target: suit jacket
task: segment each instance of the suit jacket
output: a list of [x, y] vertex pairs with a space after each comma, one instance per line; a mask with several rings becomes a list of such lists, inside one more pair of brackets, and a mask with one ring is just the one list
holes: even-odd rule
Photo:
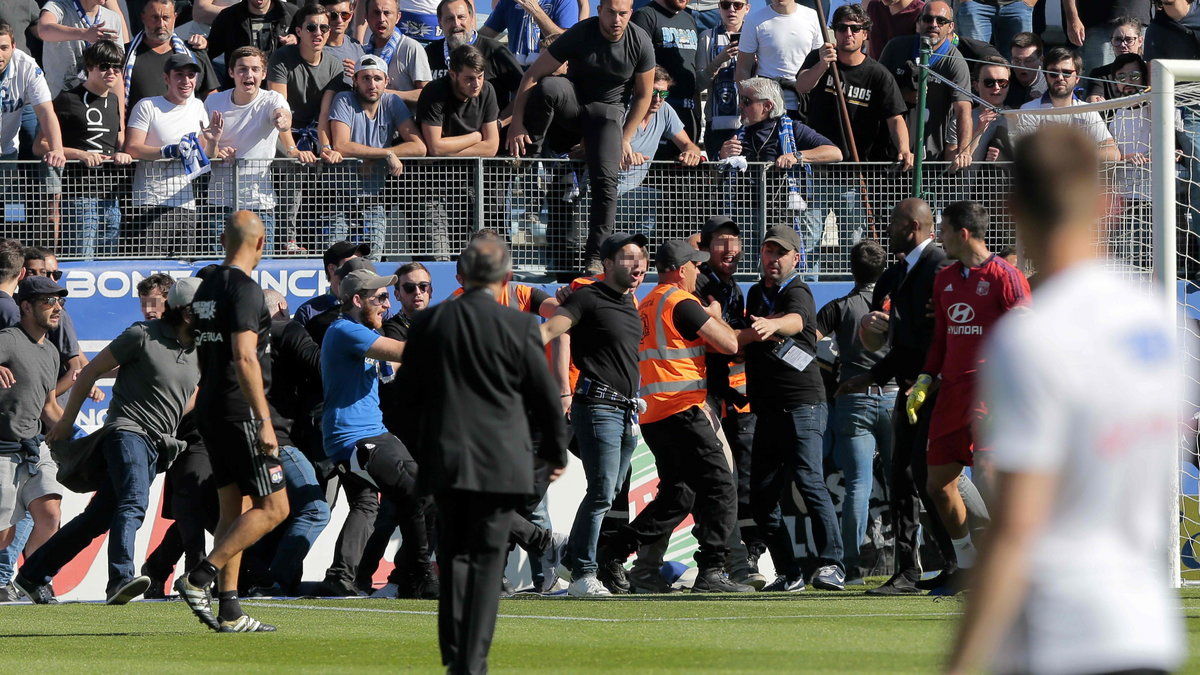
[[526, 495], [534, 493], [533, 473], [534, 459], [531, 425], [542, 431], [538, 456], [556, 466], [566, 465], [567, 432], [558, 391], [550, 375], [535, 316], [499, 305], [493, 295], [482, 289], [471, 289], [456, 300], [442, 303], [417, 315], [410, 329], [404, 355], [404, 376], [417, 387], [414, 406], [405, 413], [418, 424], [416, 451], [421, 487], [426, 492], [457, 490]]
[[896, 262], [886, 270], [876, 284], [871, 305], [872, 311], [887, 311], [889, 315], [889, 352], [870, 369], [875, 381], [880, 386], [895, 377], [897, 383], [914, 380], [921, 371], [933, 337], [934, 319], [928, 316], [927, 306], [932, 297], [934, 278], [939, 270], [948, 263], [945, 252], [932, 241], [924, 250], [911, 271], [903, 273], [904, 261]]

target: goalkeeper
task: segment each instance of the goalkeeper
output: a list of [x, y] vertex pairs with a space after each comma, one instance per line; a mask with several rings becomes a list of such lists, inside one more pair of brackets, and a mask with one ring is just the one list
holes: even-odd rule
[[926, 489], [952, 541], [959, 568], [930, 594], [953, 595], [962, 589], [965, 571], [973, 566], [976, 554], [967, 525], [967, 511], [957, 485], [963, 466], [973, 466], [975, 450], [973, 426], [987, 414], [976, 388], [976, 374], [981, 361], [980, 350], [993, 324], [1009, 310], [1027, 301], [1031, 290], [1022, 272], [988, 250], [985, 241], [988, 223], [988, 212], [976, 202], [955, 202], [944, 210], [940, 239], [948, 257], [956, 261], [938, 272], [934, 280], [932, 304], [935, 321], [933, 340], [922, 372], [908, 392], [906, 414], [913, 425], [935, 378], [942, 378], [931, 418], [927, 456], [928, 471]]

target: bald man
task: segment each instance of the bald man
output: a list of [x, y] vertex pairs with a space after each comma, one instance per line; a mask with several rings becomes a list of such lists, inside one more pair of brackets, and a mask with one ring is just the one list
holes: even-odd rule
[[[266, 396], [270, 380], [270, 317], [262, 290], [249, 276], [261, 259], [265, 242], [264, 226], [258, 215], [246, 210], [231, 213], [220, 240], [226, 252], [223, 263], [201, 283], [192, 306], [198, 318], [198, 348], [201, 373], [200, 392], [196, 402], [197, 425], [211, 456], [220, 505], [220, 516], [211, 553], [192, 570], [176, 581], [175, 588], [201, 622], [217, 632], [269, 632], [277, 630], [246, 615], [241, 609], [236, 593], [241, 553], [284, 520], [289, 511], [283, 468], [279, 456], [279, 447]], [[219, 614], [213, 615], [210, 586], [218, 579]]]

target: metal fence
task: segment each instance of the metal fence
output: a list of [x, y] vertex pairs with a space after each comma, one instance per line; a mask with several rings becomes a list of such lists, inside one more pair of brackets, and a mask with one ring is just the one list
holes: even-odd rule
[[[330, 242], [343, 239], [369, 242], [381, 260], [451, 260], [464, 247], [473, 230], [493, 227], [510, 241], [516, 268], [529, 272], [566, 272], [582, 270], [590, 199], [584, 165], [566, 160], [416, 158], [405, 160], [403, 174], [391, 177], [378, 162], [304, 165], [292, 160], [238, 160], [235, 165], [214, 163], [212, 173], [189, 181], [178, 161], [139, 162], [132, 166], [103, 165], [92, 169], [73, 162], [60, 174], [38, 163], [8, 162], [0, 175], [6, 236], [57, 250], [63, 259], [153, 258], [206, 258], [218, 255], [222, 219], [233, 209], [249, 208], [261, 214], [269, 229], [268, 256], [319, 256]], [[728, 213], [742, 226], [744, 254], [740, 271], [748, 275], [756, 273], [758, 246], [767, 227], [782, 224], [796, 227], [805, 246], [802, 268], [815, 279], [848, 278], [850, 246], [864, 237], [886, 242], [891, 207], [913, 192], [913, 174], [886, 164], [834, 164], [781, 171], [768, 164], [753, 164], [741, 173], [711, 161], [694, 168], [656, 162], [623, 174], [619, 190], [616, 229], [645, 232], [653, 244], [694, 234], [709, 215]], [[995, 251], [1016, 241], [1006, 207], [1009, 182], [1008, 164], [987, 163], [950, 175], [945, 164], [927, 163], [924, 178], [924, 196], [937, 212], [948, 203], [967, 198], [982, 202], [993, 216], [988, 242]], [[1138, 243], [1129, 255], [1142, 255]]]

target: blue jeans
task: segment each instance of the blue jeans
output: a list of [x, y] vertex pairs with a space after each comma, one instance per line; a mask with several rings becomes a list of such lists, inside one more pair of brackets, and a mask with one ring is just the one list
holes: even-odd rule
[[1110, 63], [1115, 59], [1115, 51], [1111, 42], [1112, 27], [1105, 25], [1088, 27], [1085, 30], [1085, 38], [1083, 46], [1078, 50], [1083, 62], [1084, 72], [1090, 72], [1091, 70]]
[[846, 394], [839, 397], [833, 407], [831, 429], [835, 437], [834, 458], [837, 465], [842, 469], [845, 488], [841, 527], [845, 566], [854, 573], [860, 561], [860, 548], [864, 538], [869, 517], [869, 503], [874, 481], [873, 476], [874, 457], [877, 450], [882, 457], [885, 466], [890, 466], [892, 443], [891, 413], [895, 405], [896, 392], [881, 394]]
[[341, 198], [363, 206], [357, 211], [358, 217], [352, 223], [348, 218], [348, 211], [339, 211], [331, 224], [326, 238], [328, 243], [346, 240], [358, 243], [367, 243], [371, 245], [372, 257], [381, 256], [384, 252], [387, 224], [387, 215], [384, 208], [379, 202], [380, 196], [368, 194], [361, 194], [357, 196], [345, 196]]
[[1033, 8], [1019, 0], [1003, 6], [990, 5], [977, 1], [963, 2], [959, 7], [955, 19], [960, 35], [964, 37], [993, 43], [1006, 59], [1010, 59], [1010, 45], [1013, 38], [1017, 33], [1032, 31], [1033, 21]]
[[311, 463], [297, 448], [290, 446], [280, 446], [280, 455], [290, 508], [290, 515], [284, 526], [283, 532], [271, 564], [271, 574], [274, 580], [286, 589], [294, 589], [301, 579], [304, 559], [330, 520], [330, 509]]
[[33, 518], [27, 511], [23, 518], [15, 526], [14, 538], [8, 547], [0, 551], [0, 586], [9, 584], [16, 572], [18, 559], [23, 551], [33, 528]]
[[[212, 223], [202, 237], [205, 241], [199, 242], [200, 250], [206, 252], [221, 253], [223, 249], [220, 241], [220, 237], [224, 230], [225, 224], [229, 216], [236, 210], [232, 207], [226, 206], [215, 206]], [[264, 246], [264, 256], [270, 255], [275, 252], [274, 246], [275, 240], [275, 209], [249, 209], [259, 216], [263, 223], [266, 238]]]
[[780, 502], [791, 483], [795, 483], [811, 522], [816, 549], [815, 556], [820, 566], [833, 565], [842, 566], [843, 551], [837, 515], [824, 479], [822, 442], [827, 420], [827, 404], [806, 404], [789, 411], [756, 409], [757, 425], [752, 449], [751, 472], [751, 507], [754, 517], [779, 574], [793, 579], [803, 574], [799, 562], [795, 557], [793, 540], [783, 519]]
[[150, 487], [156, 472], [157, 451], [147, 437], [130, 431], [118, 430], [110, 432], [99, 446], [107, 464], [110, 482], [103, 484], [82, 512], [63, 527], [26, 560], [20, 571], [22, 577], [39, 584], [49, 583], [58, 572], [97, 537], [108, 531], [109, 594], [122, 583], [137, 576], [133, 558], [136, 534], [145, 517]]
[[72, 223], [77, 223], [79, 235], [78, 253], [84, 260], [94, 260], [97, 256], [104, 257], [111, 256], [116, 253], [121, 221], [121, 212], [116, 198], [84, 197], [66, 201], [64, 205], [64, 216]]
[[1184, 147], [1178, 148], [1186, 154], [1183, 160], [1183, 177], [1187, 182], [1187, 213], [1189, 217], [1189, 230], [1193, 237], [1200, 236], [1200, 176], [1200, 107], [1194, 105], [1179, 108], [1182, 118], [1185, 143]]
[[568, 548], [568, 562], [574, 578], [596, 573], [597, 568], [596, 556], [601, 524], [628, 472], [632, 455], [637, 443], [637, 437], [631, 433], [625, 410], [614, 405], [598, 402], [580, 397], [572, 404], [571, 421], [578, 443], [587, 485], [586, 492], [580, 504], [572, 527]]
[[696, 10], [689, 8], [687, 10], [693, 17], [697, 25], [697, 32], [715, 28], [721, 25], [722, 22], [719, 9], [703, 10]]

